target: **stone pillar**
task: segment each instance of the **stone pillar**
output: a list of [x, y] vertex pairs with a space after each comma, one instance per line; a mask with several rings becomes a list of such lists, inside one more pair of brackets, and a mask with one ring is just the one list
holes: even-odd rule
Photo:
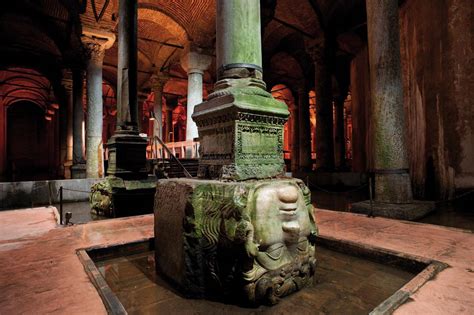
[[109, 153], [109, 165], [107, 173], [125, 180], [134, 179], [142, 179], [147, 178], [146, 159], [146, 153], [147, 139], [140, 137], [138, 123], [139, 121], [137, 91], [137, 0], [120, 0], [119, 5], [118, 48], [118, 71], [117, 94], [117, 128], [115, 133], [110, 139], [108, 143]]
[[117, 117], [117, 127], [115, 132], [108, 142], [108, 162], [107, 176], [104, 181], [96, 184], [91, 188], [92, 192], [90, 198], [92, 212], [116, 216], [116, 217], [151, 213], [153, 209], [153, 198], [156, 188], [156, 178], [148, 176], [146, 156], [147, 137], [140, 137], [138, 123], [139, 119], [137, 101], [137, 0], [119, 0], [118, 50]]
[[401, 219], [413, 220], [423, 216], [434, 208], [434, 203], [413, 201], [411, 183], [408, 167], [408, 156], [405, 135], [406, 131], [401, 72], [398, 15], [398, 1], [389, 1], [366, 0], [371, 91], [371, 119], [373, 146], [375, 182], [375, 203], [364, 202], [356, 203], [351, 207], [353, 211]]
[[147, 94], [143, 92], [139, 92], [138, 95], [137, 108], [138, 116], [137, 114], [137, 119], [138, 129], [139, 133], [142, 133], [144, 128], [143, 123], [143, 113], [144, 103], [148, 97], [148, 94]]
[[291, 124], [290, 128], [291, 136], [291, 172], [294, 174], [299, 170], [300, 166], [300, 150], [299, 152], [300, 144], [300, 140], [299, 136], [300, 130], [300, 117], [299, 113], [301, 109], [296, 104], [292, 104], [292, 106], [290, 109]]
[[65, 179], [71, 178], [71, 171], [73, 148], [73, 103], [73, 80], [72, 75], [69, 71], [65, 71], [63, 75], [62, 84], [64, 88], [66, 100], [63, 117], [64, 121], [62, 121], [60, 126], [61, 147], [61, 162], [63, 166], [63, 174]]
[[188, 52], [181, 58], [181, 65], [188, 75], [187, 105], [186, 136], [186, 140], [191, 141], [198, 136], [198, 132], [197, 127], [191, 116], [194, 111], [194, 107], [198, 104], [202, 103], [203, 99], [203, 76], [204, 72], [210, 65], [212, 61], [212, 57], [208, 55], [202, 54], [198, 48], [192, 49], [198, 51], [192, 51], [190, 47]]
[[316, 170], [329, 171], [334, 170], [334, 155], [333, 132], [333, 116], [332, 93], [332, 87], [331, 74], [328, 68], [328, 54], [326, 45], [322, 42], [317, 42], [309, 43], [307, 49], [314, 62], [315, 70], [316, 113]]
[[215, 91], [208, 96], [208, 101], [196, 106], [192, 117], [198, 126], [199, 132], [201, 158], [199, 164], [198, 177], [242, 180], [253, 178], [264, 178], [277, 176], [284, 173], [283, 149], [283, 126], [288, 116], [288, 108], [284, 103], [276, 101], [267, 90], [263, 79], [260, 24], [260, 1], [248, 0], [225, 1], [219, 0], [217, 4], [217, 16], [216, 21], [217, 33], [216, 52], [218, 80], [215, 85]]
[[309, 94], [305, 87], [301, 87], [298, 89], [299, 115], [299, 170], [305, 172], [312, 171], [311, 146], [311, 139], [310, 118], [310, 114], [309, 110], [310, 106], [309, 101]]
[[83, 147], [83, 131], [84, 115], [83, 100], [84, 80], [84, 76], [83, 71], [78, 69], [74, 69], [73, 72], [73, 142], [73, 165], [71, 168], [71, 174], [72, 178], [85, 178], [85, 163]]
[[346, 166], [346, 162], [345, 157], [346, 153], [345, 146], [346, 139], [345, 134], [344, 106], [345, 101], [345, 97], [341, 96], [335, 98], [336, 117], [335, 120], [335, 135], [334, 139], [335, 147], [335, 159], [336, 165], [339, 170], [344, 170]]
[[165, 122], [166, 122], [166, 126], [165, 131], [166, 135], [165, 136], [166, 142], [174, 142], [174, 132], [172, 114], [173, 116], [173, 109], [169, 103], [168, 101], [165, 109], [166, 113]]
[[163, 93], [164, 87], [169, 77], [163, 73], [160, 72], [151, 76], [151, 87], [154, 94], [154, 105], [153, 110], [155, 118], [153, 128], [153, 136], [161, 139], [165, 139], [162, 134], [163, 128], [163, 119], [162, 115], [163, 107]]
[[105, 48], [97, 42], [92, 41], [85, 43], [90, 55], [87, 66], [86, 79], [87, 103], [86, 143], [86, 174], [87, 178], [100, 178], [104, 176], [103, 145], [102, 140], [103, 118], [102, 80], [102, 72], [103, 60], [105, 53]]
[[260, 25], [260, 0], [217, 0], [217, 13], [216, 17], [218, 82], [206, 101], [196, 106], [192, 116], [198, 127], [201, 154], [199, 162], [198, 179], [161, 179], [156, 186], [155, 217], [155, 258], [157, 271], [169, 278], [190, 297], [212, 297], [231, 298], [256, 304], [277, 304], [279, 299], [312, 283], [315, 269], [314, 247], [317, 234], [309, 190], [301, 180], [284, 178], [283, 143], [284, 126], [289, 114], [287, 105], [274, 99], [266, 90], [262, 77]]
[[401, 75], [401, 70], [398, 15], [398, 1], [385, 1], [367, 0], [368, 38], [372, 101], [372, 112], [371, 121], [373, 128], [373, 139], [375, 182], [375, 200], [380, 202], [395, 203], [406, 203], [412, 201], [412, 192], [410, 179], [408, 171], [408, 158], [405, 134], [406, 125], [403, 103], [403, 93]]

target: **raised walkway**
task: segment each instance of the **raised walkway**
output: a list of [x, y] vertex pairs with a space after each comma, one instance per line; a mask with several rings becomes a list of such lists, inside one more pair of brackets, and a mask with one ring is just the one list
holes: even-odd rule
[[[153, 236], [153, 219], [152, 215], [92, 222], [70, 227], [57, 227], [55, 208], [36, 208], [32, 209], [0, 212], [0, 314], [44, 314], [48, 313], [67, 314], [105, 314], [106, 310], [95, 288], [90, 281], [76, 254], [77, 249], [143, 240]], [[450, 266], [422, 287], [412, 296], [410, 301], [400, 307], [394, 314], [474, 314], [474, 233], [437, 226], [378, 218], [368, 218], [364, 216], [350, 213], [336, 212], [317, 209], [317, 218], [321, 235], [343, 240], [397, 251], [443, 262]]]

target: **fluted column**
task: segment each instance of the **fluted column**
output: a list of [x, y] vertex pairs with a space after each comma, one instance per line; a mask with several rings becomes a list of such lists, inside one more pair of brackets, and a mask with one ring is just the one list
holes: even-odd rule
[[[181, 62], [183, 69], [188, 73], [187, 105], [186, 136], [186, 141], [192, 141], [193, 139], [198, 137], [198, 132], [196, 124], [192, 119], [192, 114], [196, 105], [202, 103], [203, 99], [203, 76], [204, 72], [210, 65], [212, 61], [212, 57], [208, 55], [193, 51], [191, 49], [182, 57]], [[197, 47], [196, 50], [200, 51]]]
[[299, 171], [311, 171], [312, 167], [311, 152], [311, 138], [310, 119], [309, 106], [310, 108], [309, 99], [309, 93], [305, 87], [301, 87], [298, 89], [299, 125]]
[[334, 169], [334, 155], [333, 132], [333, 116], [332, 93], [332, 86], [331, 75], [328, 66], [328, 52], [323, 40], [322, 42], [314, 42], [307, 48], [314, 62], [315, 70], [316, 111], [316, 169], [329, 171]]

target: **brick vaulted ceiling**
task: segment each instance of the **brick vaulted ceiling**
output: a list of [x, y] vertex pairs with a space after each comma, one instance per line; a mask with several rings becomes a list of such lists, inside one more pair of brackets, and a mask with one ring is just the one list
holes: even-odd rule
[[[49, 55], [59, 62], [63, 61], [70, 64], [79, 58], [81, 25], [87, 22], [91, 26], [117, 32], [118, 10], [118, 0], [19, 0], [15, 1], [1, 1], [0, 8], [5, 13], [0, 13], [0, 26], [4, 26], [0, 38], [11, 44], [2, 47], [12, 56], [18, 55], [13, 50], [25, 47], [41, 38], [35, 51], [44, 55], [43, 50], [50, 50]], [[138, 24], [139, 72], [139, 85], [144, 88], [152, 71], [157, 68], [173, 72], [176, 76], [187, 77], [179, 64], [180, 57], [189, 43], [205, 48], [212, 54], [215, 43], [215, 11], [216, 0], [139, 0]], [[354, 26], [365, 23], [364, 0], [261, 0], [263, 10], [271, 9], [265, 22], [262, 40], [265, 60], [269, 66], [276, 60], [273, 56], [293, 58], [301, 67], [293, 67], [299, 72], [281, 74], [293, 77], [301, 76], [301, 69], [308, 69], [308, 62], [304, 50], [304, 39], [318, 37], [329, 31], [336, 38], [347, 39], [345, 43], [337, 43], [347, 51], [351, 50], [350, 43], [354, 42]], [[106, 54], [104, 69], [104, 77], [111, 83], [116, 81], [117, 43]], [[105, 13], [100, 21], [96, 22], [91, 14], [92, 2], [100, 10], [106, 4]], [[207, 81], [212, 81], [214, 74], [212, 65], [205, 77]], [[8, 30], [19, 28], [21, 37], [14, 36]], [[44, 34], [40, 36], [26, 30], [27, 26]], [[30, 32], [33, 40], [23, 39]], [[283, 69], [278, 69], [279, 74]], [[364, 35], [355, 34], [360, 37]]]

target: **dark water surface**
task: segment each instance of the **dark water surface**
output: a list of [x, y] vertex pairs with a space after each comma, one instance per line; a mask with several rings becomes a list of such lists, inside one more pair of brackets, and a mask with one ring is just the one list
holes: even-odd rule
[[234, 305], [204, 300], [186, 299], [182, 297], [175, 291], [155, 273], [154, 252], [149, 251], [134, 255], [110, 259], [96, 263], [99, 270], [106, 280], [113, 292], [117, 295], [129, 314], [254, 314], [258, 313], [275, 314], [367, 314], [416, 275], [389, 266], [322, 248], [317, 248], [318, 265], [313, 286], [284, 298], [278, 305], [272, 307], [262, 306], [258, 308], [245, 308]]

